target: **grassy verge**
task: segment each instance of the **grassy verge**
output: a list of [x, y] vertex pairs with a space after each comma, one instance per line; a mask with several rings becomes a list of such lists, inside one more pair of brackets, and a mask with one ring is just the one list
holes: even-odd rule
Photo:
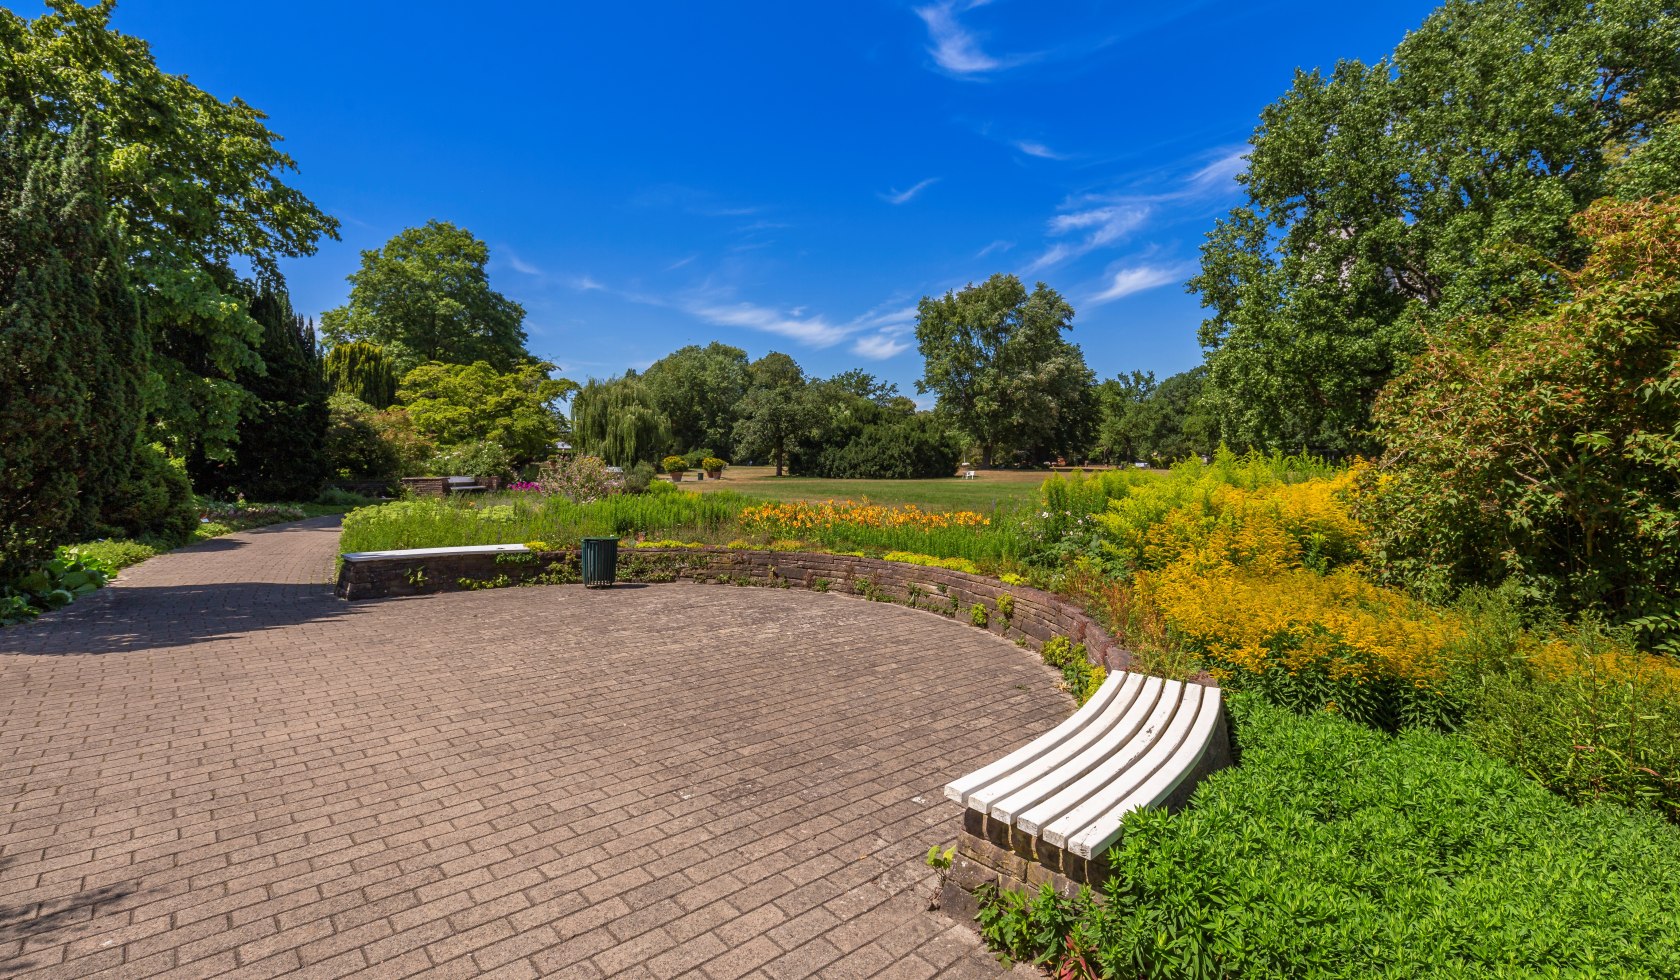
[[1142, 812], [1129, 817], [1104, 905], [1054, 896], [992, 896], [981, 914], [990, 945], [1010, 956], [1085, 975], [1141, 977], [1381, 977], [1680, 976], [1673, 909], [1680, 908], [1680, 829], [1653, 816], [1602, 804], [1574, 807], [1459, 738], [1423, 730], [1389, 735], [1328, 715], [1301, 716], [1251, 696], [1231, 699], [1242, 764], [1209, 777], [1184, 813]]
[[986, 512], [997, 508], [1029, 504], [1037, 499], [1039, 487], [1046, 475], [1041, 472], [989, 471], [972, 482], [955, 477], [919, 480], [814, 479], [791, 477], [776, 478], [747, 468], [730, 468], [722, 481], [686, 482], [678, 486], [700, 493], [726, 492], [762, 500], [785, 501], [864, 501], [891, 506], [914, 505], [926, 509], [966, 509]]

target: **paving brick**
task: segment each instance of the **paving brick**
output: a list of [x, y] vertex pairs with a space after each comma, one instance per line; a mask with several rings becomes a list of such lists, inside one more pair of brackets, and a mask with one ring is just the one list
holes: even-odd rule
[[736, 976], [1001, 975], [991, 956], [947, 919], [923, 910], [932, 881], [919, 856], [954, 829], [959, 813], [938, 794], [941, 784], [1054, 726], [1070, 709], [1046, 668], [1005, 640], [939, 616], [841, 595], [681, 583], [597, 592], [564, 585], [345, 604], [330, 592], [337, 519], [326, 518], [228, 536], [126, 569], [116, 584], [32, 624], [0, 630], [0, 975], [28, 977], [321, 976]]

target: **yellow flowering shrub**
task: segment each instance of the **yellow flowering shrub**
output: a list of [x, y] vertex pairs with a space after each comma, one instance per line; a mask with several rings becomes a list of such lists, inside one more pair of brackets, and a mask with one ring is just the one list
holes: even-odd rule
[[892, 507], [864, 502], [851, 501], [814, 503], [801, 501], [771, 503], [744, 508], [740, 514], [741, 527], [751, 532], [780, 533], [792, 531], [823, 531], [842, 525], [871, 528], [912, 528], [920, 530], [940, 530], [950, 528], [980, 528], [991, 524], [988, 517], [972, 511], [926, 511], [913, 504]]
[[892, 551], [883, 555], [884, 560], [945, 569], [975, 574], [979, 574], [979, 570], [973, 562], [959, 558], [943, 558], [927, 555], [901, 551]]

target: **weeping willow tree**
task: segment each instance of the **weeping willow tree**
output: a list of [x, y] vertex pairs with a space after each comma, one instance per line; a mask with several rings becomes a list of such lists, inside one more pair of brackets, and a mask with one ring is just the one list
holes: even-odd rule
[[395, 401], [397, 384], [392, 360], [380, 346], [370, 342], [357, 340], [345, 342], [334, 347], [325, 359], [324, 366], [327, 378], [334, 391], [354, 397], [377, 409], [387, 408]]
[[598, 456], [610, 464], [627, 467], [641, 461], [652, 461], [671, 446], [671, 427], [667, 418], [656, 406], [654, 398], [640, 378], [633, 376], [607, 381], [592, 380], [574, 396], [572, 403], [573, 441], [580, 452]]

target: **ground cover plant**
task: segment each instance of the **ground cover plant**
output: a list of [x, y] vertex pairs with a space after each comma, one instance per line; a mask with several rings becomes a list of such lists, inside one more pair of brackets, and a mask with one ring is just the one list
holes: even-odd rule
[[933, 479], [842, 479], [791, 477], [776, 479], [757, 479], [748, 477], [758, 468], [731, 467], [721, 482], [698, 485], [701, 490], [731, 492], [764, 500], [821, 502], [830, 501], [868, 501], [888, 505], [914, 504], [929, 509], [964, 509], [990, 513], [993, 509], [1036, 503], [1039, 496], [1043, 473], [988, 473], [984, 478], [970, 481], [949, 477]]
[[1391, 735], [1323, 713], [1302, 716], [1252, 695], [1231, 700], [1241, 764], [1210, 776], [1183, 814], [1146, 810], [1129, 816], [1103, 902], [1059, 898], [1049, 889], [1035, 896], [991, 894], [980, 913], [984, 934], [994, 949], [1077, 976], [1242, 978], [1623, 976], [1680, 976], [1673, 910], [1680, 905], [1680, 829], [1651, 816], [1608, 805], [1572, 806], [1458, 738], [1421, 729]]

